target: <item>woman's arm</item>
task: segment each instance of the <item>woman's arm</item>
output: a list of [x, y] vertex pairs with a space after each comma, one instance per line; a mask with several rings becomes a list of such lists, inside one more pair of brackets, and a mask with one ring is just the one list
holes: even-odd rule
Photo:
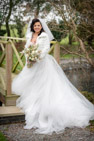
[[44, 58], [46, 54], [47, 54], [50, 49], [50, 43], [48, 35], [45, 33], [46, 35], [43, 37], [41, 37], [37, 40], [39, 40], [39, 45], [38, 43], [39, 47], [40, 52], [41, 50], [40, 59]]

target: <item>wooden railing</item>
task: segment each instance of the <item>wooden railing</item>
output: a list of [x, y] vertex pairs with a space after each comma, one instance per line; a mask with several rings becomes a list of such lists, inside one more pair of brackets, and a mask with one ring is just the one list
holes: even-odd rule
[[[25, 38], [6, 37], [4, 37], [0, 36], [0, 45], [1, 51], [0, 51], [2, 54], [0, 56], [1, 56], [0, 59], [0, 67], [6, 68], [5, 69], [6, 73], [4, 77], [2, 76], [4, 75], [0, 74], [0, 79], [4, 88], [7, 91], [5, 92], [7, 96], [10, 95], [11, 95], [11, 84], [12, 78], [11, 73], [18, 72], [17, 68], [18, 64], [21, 69], [23, 68], [25, 63], [25, 59], [23, 60], [24, 55], [18, 52], [18, 51], [15, 44], [16, 43], [20, 41], [23, 42], [23, 40], [25, 44], [26, 40]], [[60, 47], [58, 43], [59, 42], [53, 41], [51, 41], [52, 46], [51, 47], [49, 53], [49, 54], [53, 54], [53, 55], [59, 64], [60, 56]], [[13, 59], [14, 54], [16, 56], [17, 60], [14, 64]], [[4, 66], [4, 62], [5, 60], [5, 64]], [[4, 80], [5, 78], [6, 80], [6, 81]]]

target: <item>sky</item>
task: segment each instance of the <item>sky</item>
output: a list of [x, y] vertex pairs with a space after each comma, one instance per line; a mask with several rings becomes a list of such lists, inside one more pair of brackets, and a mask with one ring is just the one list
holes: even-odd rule
[[[30, 17], [32, 16], [28, 13], [25, 17], [23, 14], [21, 14], [23, 10], [24, 12], [25, 8], [26, 7], [19, 7], [21, 8], [17, 7], [15, 8], [17, 9], [16, 12], [12, 12], [12, 14], [10, 18], [11, 19], [13, 20], [15, 15], [16, 15], [16, 16], [20, 13], [22, 17], [23, 17], [22, 20], [25, 21], [25, 22], [32, 18], [34, 18], [34, 16]], [[58, 17], [52, 9], [51, 11], [48, 15], [47, 13], [47, 17], [46, 15], [44, 19], [46, 23], [47, 22], [52, 20], [55, 19], [57, 22], [58, 24], [58, 21], [62, 19], [59, 15]], [[39, 17], [43, 16], [42, 15], [42, 13], [39, 13]], [[10, 24], [13, 24], [13, 21], [10, 20]], [[24, 4], [25, 6], [25, 3]], [[29, 22], [27, 22], [27, 23], [28, 23]]]

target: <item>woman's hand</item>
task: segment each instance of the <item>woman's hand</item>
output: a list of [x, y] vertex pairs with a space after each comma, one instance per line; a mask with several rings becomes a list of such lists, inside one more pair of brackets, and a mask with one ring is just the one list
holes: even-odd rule
[[36, 64], [36, 61], [31, 61], [32, 66], [35, 62]]
[[27, 60], [27, 67], [30, 68], [31, 68], [34, 63], [36, 63], [36, 61], [32, 61], [28, 59]]

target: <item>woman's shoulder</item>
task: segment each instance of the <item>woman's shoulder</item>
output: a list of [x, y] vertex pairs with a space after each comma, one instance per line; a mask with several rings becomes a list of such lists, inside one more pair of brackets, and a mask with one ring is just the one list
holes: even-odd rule
[[48, 37], [48, 34], [46, 32], [42, 32], [39, 36], [40, 37]]

